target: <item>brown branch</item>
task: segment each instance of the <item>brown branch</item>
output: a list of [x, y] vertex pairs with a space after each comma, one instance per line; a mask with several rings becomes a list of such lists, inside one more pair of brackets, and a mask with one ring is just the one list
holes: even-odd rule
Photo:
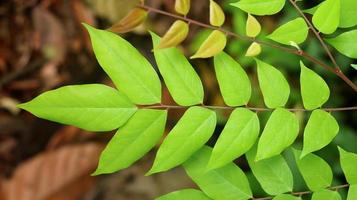
[[143, 4], [136, 6], [148, 11], [149, 12], [155, 13], [167, 16], [185, 21], [191, 24], [193, 24], [202, 27], [214, 30], [218, 30], [223, 32], [227, 35], [238, 39], [254, 42], [258, 43], [265, 46], [281, 50], [285, 52], [297, 55], [303, 57], [308, 60], [314, 63], [335, 74], [338, 76], [345, 82], [356, 92], [357, 92], [357, 86], [337, 68], [332, 67], [315, 58], [306, 52], [305, 52], [301, 50], [297, 50], [290, 48], [270, 43], [258, 40], [258, 39], [245, 36], [241, 35], [235, 33], [222, 28], [213, 26], [182, 16], [178, 15], [158, 9]]
[[[141, 108], [156, 109], [186, 109], [190, 107], [190, 106], [169, 105], [168, 105], [154, 105], [150, 106], [144, 106]], [[328, 112], [347, 111], [350, 111], [357, 110], [357, 106], [353, 106], [353, 107], [330, 108], [320, 108]], [[199, 106], [215, 110], [233, 110], [240, 107], [219, 106], [199, 105], [197, 106]], [[260, 112], [273, 111], [273, 109], [266, 108], [260, 107], [255, 107], [243, 106], [240, 108], [246, 108], [253, 111]], [[287, 108], [287, 110], [294, 112], [309, 112], [312, 110], [309, 110], [301, 108]]]

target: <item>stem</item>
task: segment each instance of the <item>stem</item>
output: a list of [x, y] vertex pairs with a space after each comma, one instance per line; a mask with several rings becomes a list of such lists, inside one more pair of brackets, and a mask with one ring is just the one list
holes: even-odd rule
[[136, 6], [139, 7], [148, 11], [149, 12], [155, 13], [171, 17], [177, 19], [179, 19], [198, 26], [214, 30], [218, 30], [225, 33], [227, 35], [235, 38], [252, 42], [255, 42], [265, 46], [281, 50], [285, 52], [297, 55], [303, 57], [308, 60], [314, 63], [335, 74], [338, 76], [345, 82], [356, 92], [357, 92], [357, 87], [349, 78], [345, 76], [339, 68], [334, 69], [336, 68], [330, 66], [315, 58], [311, 55], [301, 50], [297, 50], [290, 48], [278, 45], [272, 44], [267, 42], [261, 41], [255, 38], [251, 38], [246, 36], [240, 35], [222, 28], [213, 26], [182, 16], [171, 13], [161, 10], [145, 5], [140, 5]]
[[[186, 109], [190, 107], [190, 106], [169, 105], [168, 105], [154, 105], [150, 106], [145, 106], [142, 108], [153, 109]], [[353, 106], [353, 107], [330, 108], [322, 108], [320, 109], [329, 112], [346, 111], [350, 111], [357, 110], [357, 106]], [[240, 107], [219, 106], [199, 105], [202, 107], [215, 110], [233, 110]], [[258, 112], [273, 111], [273, 109], [266, 108], [260, 107], [255, 107], [243, 106], [240, 108], [246, 108], [250, 110]], [[312, 110], [308, 110], [301, 108], [288, 108], [287, 110], [294, 112], [309, 112]]]
[[338, 76], [344, 81], [353, 89], [357, 92], [357, 86], [347, 77], [345, 75], [341, 70], [335, 59], [324, 41], [317, 30], [315, 28], [302, 11], [298, 6], [294, 0], [289, 0], [290, 2], [297, 11], [304, 19], [318, 40], [328, 56], [332, 62], [334, 66], [334, 73]]

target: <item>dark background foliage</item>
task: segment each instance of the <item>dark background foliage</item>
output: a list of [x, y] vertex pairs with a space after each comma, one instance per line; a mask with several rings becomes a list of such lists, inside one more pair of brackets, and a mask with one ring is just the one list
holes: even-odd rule
[[[1, 0], [0, 5], [0, 158], [1, 198], [10, 200], [63, 199], [107, 200], [116, 199], [152, 199], [161, 194], [177, 189], [195, 186], [185, 175], [182, 169], [176, 169], [169, 172], [147, 177], [143, 176], [152, 163], [155, 151], [153, 151], [132, 167], [112, 175], [96, 177], [90, 177], [90, 173], [95, 169], [99, 153], [112, 134], [93, 134], [71, 127], [39, 119], [15, 107], [17, 103], [29, 100], [47, 90], [70, 84], [99, 83], [112, 84], [95, 59], [88, 36], [80, 22], [84, 22], [105, 29], [123, 17], [138, 1], [131, 0]], [[345, 183], [338, 161], [336, 143], [347, 150], [357, 152], [357, 126], [356, 121], [357, 115], [355, 111], [333, 113], [340, 124], [340, 132], [332, 144], [317, 153], [328, 161], [334, 170], [334, 185]], [[303, 107], [299, 91], [299, 57], [264, 46], [261, 58], [279, 68], [287, 77], [292, 88], [288, 107]], [[151, 51], [152, 45], [147, 30], [151, 30], [162, 35], [175, 19], [151, 13], [146, 23], [133, 31], [122, 35], [137, 48], [155, 65]], [[335, 107], [354, 106], [357, 101], [356, 93], [337, 77], [333, 74], [311, 63], [306, 63], [324, 77], [331, 89], [331, 96], [325, 107]], [[249, 42], [231, 39], [226, 50], [240, 62], [249, 74], [254, 87], [250, 106], [264, 107], [257, 81], [255, 66], [251, 59], [243, 57]], [[223, 105], [214, 73], [211, 59], [191, 61], [205, 85], [205, 105]], [[228, 1], [218, 1], [224, 8], [228, 17], [224, 27], [240, 34], [244, 34], [246, 15], [241, 11], [229, 6]], [[296, 12], [288, 3], [283, 12], [278, 15], [258, 18], [263, 28], [263, 36], [271, 32], [280, 24], [298, 16]], [[190, 35], [181, 48], [187, 56], [192, 54], [209, 31], [196, 26], [190, 26]], [[192, 8], [188, 17], [203, 22], [208, 23], [208, 0], [192, 1]], [[330, 62], [316, 40], [311, 36], [301, 48], [327, 63]], [[347, 76], [356, 82], [357, 78], [355, 70], [348, 65], [355, 62], [333, 51], [338, 62]], [[174, 0], [147, 0], [146, 4], [173, 13]], [[286, 154], [295, 176], [295, 187], [297, 191], [307, 190], [304, 183], [298, 175], [291, 153], [287, 150]], [[215, 135], [209, 143], [214, 144], [230, 112], [217, 111], [219, 122]], [[171, 128], [183, 113], [179, 110], [172, 110], [169, 115], [167, 130]], [[264, 195], [252, 175], [248, 173], [255, 194]], [[166, 88], [163, 90], [163, 101], [167, 104], [174, 104]], [[240, 158], [236, 161], [244, 170], [249, 170], [245, 160]], [[306, 1], [305, 9], [316, 5], [320, 1]], [[307, 121], [308, 113], [298, 113], [301, 122]], [[265, 121], [270, 113], [259, 113], [260, 118]]]

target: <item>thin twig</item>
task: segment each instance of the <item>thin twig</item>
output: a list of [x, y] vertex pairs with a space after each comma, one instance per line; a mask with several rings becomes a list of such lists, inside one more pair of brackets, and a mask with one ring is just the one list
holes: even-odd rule
[[[169, 105], [152, 105], [150, 106], [145, 106], [142, 108], [155, 109], [188, 109], [190, 106]], [[350, 107], [330, 108], [320, 108], [328, 112], [347, 111], [350, 111], [357, 110], [357, 106], [352, 106], [354, 107]], [[198, 106], [204, 107], [209, 109], [218, 110], [233, 110], [240, 107], [219, 106], [200, 105]], [[253, 111], [260, 112], [272, 111], [273, 109], [266, 108], [260, 107], [255, 107], [243, 106], [240, 108], [246, 108]], [[301, 108], [288, 108], [287, 110], [294, 112], [309, 112], [312, 110], [309, 110]]]
[[225, 34], [238, 39], [254, 42], [258, 43], [265, 46], [281, 50], [285, 52], [297, 55], [303, 57], [308, 60], [314, 63], [335, 74], [338, 76], [345, 82], [356, 92], [357, 92], [357, 86], [347, 77], [343, 74], [341, 70], [335, 68], [330, 66], [315, 58], [306, 52], [305, 52], [301, 50], [297, 50], [290, 48], [258, 40], [258, 39], [245, 36], [241, 35], [235, 33], [222, 28], [213, 26], [182, 16], [178, 15], [158, 9], [145, 5], [139, 5], [136, 7], [139, 7], [148, 11], [149, 12], [155, 13], [167, 16], [185, 21], [189, 23], [189, 24], [193, 24], [198, 26], [214, 30], [218, 30], [224, 32]]

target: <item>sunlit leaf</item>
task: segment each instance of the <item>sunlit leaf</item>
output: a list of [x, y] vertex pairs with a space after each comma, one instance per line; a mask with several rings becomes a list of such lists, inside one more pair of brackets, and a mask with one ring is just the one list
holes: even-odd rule
[[130, 31], [144, 22], [147, 17], [148, 13], [146, 10], [139, 8], [134, 8], [133, 10], [128, 13], [125, 17], [108, 29], [109, 30], [116, 33], [125, 33]]
[[339, 147], [340, 157], [340, 162], [341, 166], [346, 178], [348, 183], [352, 185], [353, 184], [357, 184], [357, 173], [356, 169], [357, 163], [357, 154], [345, 151], [345, 150]]
[[180, 190], [172, 192], [157, 198], [154, 200], [186, 200], [184, 199], [190, 200], [188, 199], [195, 200], [210, 200], [210, 198], [206, 196], [203, 192], [195, 189], [182, 189], [184, 190]]
[[340, 21], [340, 0], [325, 0], [317, 9], [313, 16], [312, 21], [315, 27], [321, 32], [325, 34], [330, 34], [336, 31]]
[[357, 199], [357, 185], [350, 185], [348, 191], [347, 200], [353, 200]]
[[304, 19], [300, 17], [286, 23], [277, 28], [274, 32], [266, 37], [270, 39], [283, 44], [290, 45], [292, 41], [293, 42], [297, 44], [299, 44], [305, 41], [308, 35], [308, 30], [309, 30], [306, 23]]
[[192, 56], [191, 55], [191, 59], [198, 58], [206, 58], [214, 56], [221, 52], [224, 48], [225, 48], [227, 40], [226, 36], [223, 32], [216, 30], [215, 30], [211, 32], [211, 33], [201, 45], [197, 52]]
[[112, 173], [128, 167], [143, 156], [158, 143], [164, 132], [167, 115], [167, 111], [163, 110], [158, 110], [142, 109], [133, 115], [133, 116], [124, 126], [120, 128], [110, 141], [102, 153], [99, 162], [97, 170], [93, 173], [96, 175], [101, 174]]
[[224, 23], [225, 19], [225, 15], [222, 9], [214, 0], [210, 0], [210, 24], [214, 26], [220, 26]]
[[253, 57], [258, 56], [261, 52], [262, 51], [261, 46], [259, 43], [255, 42], [253, 42], [249, 47], [245, 55], [245, 56], [249, 57]]
[[232, 6], [237, 7], [248, 13], [256, 15], [272, 15], [278, 13], [283, 8], [285, 4], [285, 0], [241, 0], [239, 1], [231, 4]]
[[228, 200], [246, 200], [251, 198], [252, 194], [248, 180], [243, 171], [237, 166], [231, 162], [224, 166], [218, 169], [211, 170], [207, 170], [206, 166], [207, 166], [212, 150], [210, 147], [204, 146], [188, 160], [184, 164], [185, 171], [188, 175], [207, 195], [213, 199]]
[[345, 32], [333, 38], [325, 39], [327, 42], [335, 48], [342, 54], [348, 57], [353, 58], [357, 58], [357, 30], [350, 30], [352, 31]]
[[312, 196], [311, 200], [342, 200], [341, 196], [340, 195], [337, 191], [333, 191], [325, 189], [323, 190], [321, 190], [317, 192], [314, 192]]
[[255, 17], [249, 14], [248, 13], [248, 17], [246, 23], [246, 35], [249, 37], [256, 37], [261, 31], [261, 26], [260, 24]]
[[293, 143], [298, 135], [299, 131], [299, 123], [297, 118], [295, 114], [283, 108], [278, 108], [274, 110], [266, 124], [258, 143], [257, 155], [255, 159], [260, 160], [272, 157], [278, 155]]
[[190, 0], [175, 0], [175, 11], [180, 14], [185, 15], [187, 15], [188, 11], [189, 13], [190, 7]]
[[203, 146], [209, 139], [213, 133], [216, 125], [216, 116], [215, 112], [205, 108], [201, 107], [190, 107], [167, 136], [161, 145], [158, 151], [152, 169], [147, 173], [150, 174], [166, 171], [181, 164], [187, 160], [190, 156]]
[[178, 105], [188, 106], [202, 103], [204, 94], [202, 83], [198, 75], [181, 51], [179, 49], [175, 48], [160, 49], [156, 48], [160, 40], [160, 38], [156, 34], [152, 33], [151, 34], [153, 40], [154, 52], [155, 58], [160, 72], [170, 93], [175, 101]]
[[96, 84], [89, 84], [85, 85], [77, 85], [67, 86], [43, 93], [31, 101], [17, 106], [28, 111], [41, 118], [61, 123], [76, 126], [91, 131], [108, 131], [113, 130], [121, 126], [135, 113], [137, 109], [135, 105], [131, 103], [127, 97], [113, 88], [104, 85]]
[[154, 48], [162, 49], [165, 48], [174, 47], [181, 43], [184, 39], [185, 40], [189, 31], [189, 27], [187, 23], [183, 21], [179, 20], [176, 20], [165, 34], [160, 41], [159, 45], [155, 46]]

